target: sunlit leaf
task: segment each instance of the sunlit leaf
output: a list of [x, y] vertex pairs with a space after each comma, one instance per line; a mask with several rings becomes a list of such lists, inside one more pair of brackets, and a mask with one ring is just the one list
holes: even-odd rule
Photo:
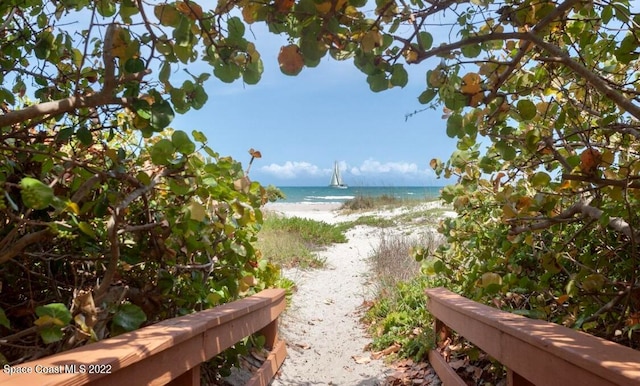
[[195, 150], [195, 144], [191, 140], [188, 135], [184, 131], [176, 130], [172, 135], [171, 141], [175, 149], [179, 152], [186, 155], [192, 154]]

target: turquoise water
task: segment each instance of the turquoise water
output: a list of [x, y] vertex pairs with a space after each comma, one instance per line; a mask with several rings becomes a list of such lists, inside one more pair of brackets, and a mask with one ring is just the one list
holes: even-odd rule
[[277, 202], [288, 203], [341, 203], [351, 199], [357, 196], [369, 196], [376, 197], [385, 195], [395, 197], [401, 199], [412, 199], [421, 200], [438, 198], [442, 187], [350, 187], [347, 189], [339, 189], [327, 187], [278, 187], [286, 196], [286, 200], [280, 200]]

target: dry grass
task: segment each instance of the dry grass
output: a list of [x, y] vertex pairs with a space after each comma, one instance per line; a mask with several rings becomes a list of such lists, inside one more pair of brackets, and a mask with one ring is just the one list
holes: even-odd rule
[[438, 236], [430, 233], [420, 237], [402, 235], [395, 235], [383, 234], [379, 245], [372, 256], [373, 270], [380, 284], [381, 289], [394, 287], [401, 282], [408, 282], [417, 277], [420, 273], [421, 264], [415, 260], [411, 253], [414, 248], [419, 247], [428, 248], [430, 251], [436, 249], [440, 242]]

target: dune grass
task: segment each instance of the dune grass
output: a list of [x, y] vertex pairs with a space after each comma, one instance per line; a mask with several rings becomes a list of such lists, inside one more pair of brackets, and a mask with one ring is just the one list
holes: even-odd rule
[[316, 251], [334, 243], [343, 243], [347, 241], [346, 237], [342, 228], [323, 222], [295, 217], [289, 218], [270, 213], [265, 216], [264, 224], [258, 235], [257, 246], [270, 261], [284, 268], [298, 267], [303, 269], [312, 268], [324, 267], [325, 261], [317, 256]]
[[411, 207], [419, 205], [432, 200], [421, 199], [417, 198], [400, 198], [392, 195], [370, 196], [358, 195], [342, 204], [341, 209], [351, 211], [363, 211], [383, 209], [391, 209], [401, 207]]
[[411, 251], [417, 247], [427, 248], [432, 251], [441, 241], [436, 235], [428, 234], [419, 238], [400, 235], [383, 235], [377, 248], [371, 257], [374, 280], [377, 284], [377, 297], [363, 319], [369, 324], [369, 329], [373, 339], [371, 347], [375, 350], [381, 350], [398, 343], [401, 347], [397, 355], [401, 357], [411, 357], [417, 360], [423, 359], [428, 351], [432, 347], [433, 339], [431, 324], [432, 320], [426, 308], [424, 289], [434, 285], [432, 279], [420, 273], [421, 264], [412, 257]]

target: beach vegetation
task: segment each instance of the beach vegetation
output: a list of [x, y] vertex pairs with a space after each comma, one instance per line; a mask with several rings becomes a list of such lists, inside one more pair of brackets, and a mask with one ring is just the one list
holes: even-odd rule
[[[260, 257], [253, 245], [262, 219], [261, 207], [268, 199], [264, 188], [251, 180], [238, 162], [215, 152], [199, 129], [187, 133], [171, 125], [175, 115], [203, 108], [208, 101], [206, 86], [211, 75], [223, 82], [241, 81], [249, 86], [260, 81], [264, 67], [249, 25], [264, 22], [270, 31], [288, 37], [277, 58], [282, 72], [291, 76], [318, 65], [325, 56], [354, 63], [373, 92], [405, 87], [409, 81], [408, 67], [439, 58], [418, 80], [424, 87], [417, 100], [429, 109], [443, 110], [447, 135], [458, 143], [449, 160], [431, 159], [435, 174], [456, 181], [442, 190], [442, 197], [459, 215], [444, 220], [439, 228], [448, 243], [437, 249], [415, 249], [415, 257], [423, 262], [423, 272], [472, 299], [532, 317], [550, 320], [640, 349], [640, 215], [640, 81], [640, 19], [635, 2], [535, 1], [441, 1], [435, 2], [355, 1], [218, 2], [202, 6], [195, 2], [93, 1], [49, 2], [26, 0], [17, 7], [13, 1], [0, 2], [0, 139], [0, 283], [4, 283], [0, 309], [0, 325], [12, 347], [8, 361], [24, 360], [105, 337], [159, 320], [219, 304], [271, 286], [277, 277], [274, 266]], [[86, 307], [93, 311], [79, 319], [70, 313]], [[107, 319], [99, 324], [92, 323], [94, 310]], [[451, 33], [437, 34], [433, 21]], [[251, 162], [261, 154], [251, 148]], [[419, 120], [420, 111], [407, 115]], [[370, 205], [365, 198], [356, 207]]]
[[261, 251], [262, 255], [272, 263], [284, 268], [291, 268], [296, 267], [305, 269], [310, 268], [319, 268], [324, 266], [325, 261], [317, 255], [317, 251], [334, 243], [343, 243], [347, 241], [345, 234], [346, 228], [336, 225], [329, 224], [325, 222], [297, 217], [285, 217], [275, 213], [267, 212], [264, 221], [257, 238], [256, 247]]
[[433, 320], [427, 311], [424, 292], [426, 288], [443, 284], [436, 279], [421, 274], [421, 264], [412, 257], [412, 250], [428, 247], [435, 250], [440, 243], [439, 238], [431, 234], [419, 238], [403, 235], [391, 235], [383, 233], [378, 246], [371, 257], [372, 268], [377, 288], [377, 295], [363, 318], [372, 336], [371, 349], [375, 352], [395, 351], [391, 359], [400, 357], [423, 360], [434, 342], [432, 324]]
[[283, 268], [292, 268], [296, 267], [304, 269], [313, 268], [322, 268], [326, 262], [316, 254], [317, 250], [322, 246], [327, 245], [322, 242], [316, 243], [313, 238], [309, 238], [309, 232], [304, 236], [298, 231], [300, 228], [299, 223], [294, 227], [287, 226], [288, 219], [271, 214], [267, 214], [266, 218], [260, 231], [256, 243], [256, 247], [261, 251], [262, 256], [277, 266]]
[[348, 241], [343, 231], [336, 225], [321, 221], [298, 217], [290, 217], [275, 215], [270, 213], [264, 223], [263, 228], [270, 229], [275, 229], [295, 234], [303, 241], [314, 247], [325, 247], [335, 243], [344, 243]]
[[349, 229], [360, 225], [381, 228], [393, 227], [397, 223], [391, 219], [379, 216], [373, 215], [365, 215], [357, 218], [356, 220], [343, 222], [336, 225], [342, 229]]
[[385, 195], [376, 196], [358, 195], [353, 198], [346, 201], [341, 205], [341, 209], [347, 211], [366, 211], [388, 209], [403, 207], [411, 207], [432, 201], [433, 200], [428, 200], [415, 198], [397, 197], [392, 195], [384, 194]]

